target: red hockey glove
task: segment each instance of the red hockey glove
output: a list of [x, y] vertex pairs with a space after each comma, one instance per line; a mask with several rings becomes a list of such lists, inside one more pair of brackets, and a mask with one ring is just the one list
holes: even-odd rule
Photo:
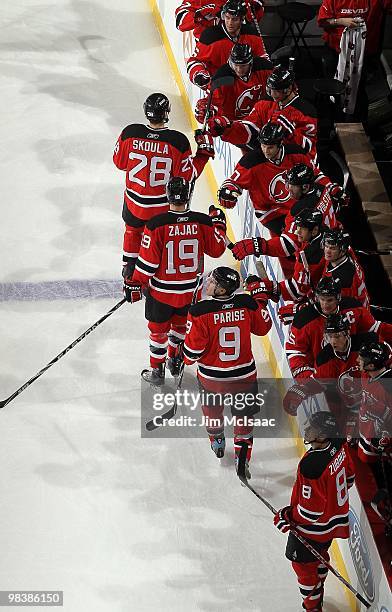
[[206, 90], [207, 89], [211, 79], [209, 73], [205, 70], [201, 70], [194, 75], [193, 80], [194, 84], [204, 90]]
[[140, 282], [134, 281], [130, 278], [125, 278], [123, 286], [123, 293], [126, 300], [131, 303], [134, 303], [142, 299], [142, 286]]
[[225, 234], [226, 232], [226, 218], [225, 214], [222, 210], [218, 208], [213, 205], [212, 204], [209, 208], [209, 215], [213, 224], [213, 226], [220, 230]]
[[296, 416], [298, 407], [303, 401], [310, 397], [322, 392], [323, 388], [318, 381], [312, 378], [306, 378], [305, 382], [295, 384], [288, 390], [283, 400], [283, 407], [286, 412], [292, 416]]
[[222, 185], [218, 191], [218, 198], [221, 206], [226, 209], [230, 209], [236, 207], [238, 197], [242, 194], [242, 189], [230, 181], [228, 179], [222, 183]]
[[282, 306], [278, 309], [278, 315], [280, 320], [283, 325], [288, 325], [292, 323], [295, 314], [298, 308], [298, 305], [294, 303], [289, 303]]
[[248, 239], [245, 239], [238, 242], [233, 245], [232, 251], [234, 258], [240, 261], [241, 260], [250, 255], [254, 255], [257, 257], [261, 256], [265, 252], [264, 250], [266, 241], [263, 238], [256, 237]]
[[195, 10], [194, 17], [194, 23], [202, 23], [206, 21], [209, 22], [216, 18], [216, 14], [213, 9], [217, 10], [216, 9], [215, 3], [209, 3], [200, 8]]
[[279, 111], [275, 111], [272, 115], [270, 121], [275, 123], [279, 123], [286, 131], [289, 135], [293, 134], [296, 128], [296, 125], [292, 123]]
[[244, 285], [254, 299], [265, 302], [269, 299], [271, 299], [276, 302], [279, 300], [280, 294], [280, 289], [278, 283], [269, 279], [261, 279], [255, 275], [251, 275], [246, 278]]
[[349, 196], [340, 185], [336, 184], [332, 184], [330, 188], [329, 193], [331, 200], [334, 205], [335, 211], [338, 212], [342, 208], [349, 206], [350, 202], [350, 198]]
[[[195, 107], [195, 118], [199, 123], [203, 124], [206, 114], [208, 102], [208, 97], [205, 97], [198, 100]], [[212, 117], [219, 110], [215, 105], [211, 105], [209, 113], [210, 117]]]
[[213, 139], [210, 134], [199, 129], [194, 132], [195, 141], [198, 147], [197, 151], [208, 157], [214, 158], [215, 155]]
[[291, 506], [286, 506], [275, 513], [273, 521], [275, 526], [282, 532], [285, 533], [289, 531], [292, 526], [291, 517], [291, 510], [292, 510]]
[[215, 137], [221, 136], [227, 128], [231, 126], [232, 122], [228, 118], [224, 116], [215, 116], [208, 119], [207, 124], [210, 134]]

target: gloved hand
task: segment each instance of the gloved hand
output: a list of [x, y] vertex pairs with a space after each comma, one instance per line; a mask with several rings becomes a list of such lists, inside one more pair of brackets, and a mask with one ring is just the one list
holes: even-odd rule
[[[195, 118], [199, 123], [203, 124], [206, 114], [208, 103], [208, 96], [198, 100], [195, 107]], [[219, 109], [214, 105], [210, 105], [209, 116], [212, 117]]]
[[213, 139], [211, 135], [207, 132], [203, 132], [201, 129], [197, 129], [194, 133], [195, 141], [198, 147], [197, 151], [208, 157], [214, 158], [215, 154]]
[[254, 255], [257, 257], [265, 253], [265, 247], [266, 239], [258, 237], [253, 237], [255, 238], [246, 239], [239, 241], [233, 245], [232, 251], [234, 258], [240, 261], [241, 260], [250, 255]]
[[269, 279], [261, 279], [255, 275], [249, 275], [246, 279], [244, 284], [246, 288], [254, 299], [263, 301], [265, 302], [271, 299], [276, 302], [280, 299], [280, 290], [279, 285], [276, 281], [272, 281]]
[[226, 209], [230, 209], [236, 207], [238, 197], [242, 194], [242, 189], [230, 181], [226, 179], [222, 184], [218, 192], [218, 198], [221, 206]]
[[294, 384], [287, 392], [283, 400], [283, 407], [286, 412], [292, 416], [296, 416], [298, 407], [304, 400], [323, 391], [323, 387], [316, 379], [309, 377], [301, 383]]
[[296, 128], [296, 125], [292, 123], [279, 111], [275, 111], [272, 115], [270, 121], [274, 123], [279, 123], [286, 131], [289, 135], [293, 134]]
[[216, 137], [222, 135], [227, 128], [231, 126], [232, 122], [228, 118], [224, 116], [214, 116], [209, 118], [207, 122], [208, 129], [212, 136]]
[[278, 309], [278, 315], [280, 320], [283, 325], [288, 325], [292, 323], [295, 313], [297, 312], [298, 306], [296, 303], [287, 303], [289, 304], [285, 304]]
[[218, 208], [213, 205], [212, 204], [209, 208], [209, 215], [211, 218], [214, 227], [215, 227], [220, 230], [224, 233], [226, 233], [226, 218], [225, 214], [222, 210]]
[[349, 196], [340, 185], [336, 184], [332, 184], [329, 191], [329, 194], [334, 206], [336, 212], [339, 212], [340, 208], [347, 207], [351, 201]]
[[209, 74], [207, 70], [202, 70], [198, 72], [197, 72], [193, 79], [194, 84], [204, 90], [206, 90], [207, 89], [211, 79]]
[[275, 513], [273, 521], [275, 526], [282, 532], [285, 533], [289, 531], [292, 526], [291, 519], [291, 506], [286, 506]]
[[141, 283], [137, 281], [133, 281], [130, 277], [124, 279], [123, 289], [123, 293], [126, 300], [131, 303], [134, 303], [142, 299], [142, 287]]
[[210, 3], [200, 8], [195, 10], [194, 17], [194, 22], [197, 23], [202, 23], [205, 21], [209, 22], [215, 19], [216, 15], [213, 11], [212, 3]]

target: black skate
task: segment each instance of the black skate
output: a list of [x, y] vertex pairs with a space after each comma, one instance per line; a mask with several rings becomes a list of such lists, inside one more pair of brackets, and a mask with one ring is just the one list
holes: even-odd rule
[[152, 386], [162, 386], [165, 381], [165, 364], [158, 364], [160, 365], [156, 368], [144, 369], [141, 373], [141, 377]]
[[172, 376], [175, 377], [179, 376], [180, 372], [181, 372], [181, 368], [183, 361], [181, 357], [172, 357], [168, 358], [166, 366]]
[[225, 451], [225, 435], [220, 433], [217, 437], [216, 435], [214, 439], [211, 443], [211, 448], [214, 452], [217, 458], [219, 459], [223, 458]]
[[[251, 475], [249, 467], [249, 462], [247, 461], [245, 461], [245, 476], [247, 480], [249, 480], [251, 479]], [[239, 458], [240, 457], [236, 456], [235, 461], [235, 466], [237, 474], [238, 474], [238, 468]]]

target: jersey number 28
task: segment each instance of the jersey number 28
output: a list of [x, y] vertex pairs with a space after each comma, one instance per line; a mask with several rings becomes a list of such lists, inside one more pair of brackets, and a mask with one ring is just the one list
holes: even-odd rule
[[154, 156], [149, 160], [146, 155], [134, 153], [133, 152], [129, 154], [129, 159], [139, 161], [128, 173], [128, 180], [137, 184], [143, 187], [146, 187], [146, 181], [142, 179], [143, 175], [146, 179], [146, 172], [142, 172], [149, 162], [148, 181], [149, 186], [154, 187], [162, 185], [166, 185], [170, 177], [172, 165], [172, 159], [166, 157]]

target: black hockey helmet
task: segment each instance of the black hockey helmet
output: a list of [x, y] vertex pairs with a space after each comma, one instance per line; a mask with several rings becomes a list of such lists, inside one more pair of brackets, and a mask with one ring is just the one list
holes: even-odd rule
[[321, 278], [316, 287], [315, 293], [317, 298], [319, 296], [327, 297], [332, 296], [339, 300], [341, 296], [341, 285], [340, 281], [336, 280], [331, 276], [326, 276]]
[[232, 47], [229, 58], [229, 64], [233, 64], [242, 65], [250, 64], [253, 60], [253, 55], [251, 47], [247, 44], [237, 43]]
[[277, 123], [267, 122], [260, 131], [258, 135], [259, 142], [262, 144], [276, 144], [280, 145], [285, 136], [285, 131], [281, 125]]
[[159, 93], [154, 93], [149, 95], [145, 101], [143, 107], [146, 118], [155, 123], [164, 123], [168, 122], [169, 118], [169, 114], [171, 110], [170, 102], [166, 95]]
[[372, 364], [374, 365], [376, 369], [380, 369], [386, 366], [390, 358], [390, 350], [388, 346], [384, 343], [378, 342], [371, 342], [361, 346], [359, 351], [359, 355], [363, 360], [365, 366]]
[[346, 251], [349, 246], [349, 235], [343, 230], [339, 228], [331, 229], [327, 228], [323, 235], [322, 242], [322, 247], [329, 246], [338, 246], [342, 250]]
[[212, 271], [212, 276], [216, 282], [221, 287], [226, 291], [227, 295], [233, 294], [240, 286], [240, 277], [239, 273], [235, 270], [231, 268], [224, 266], [220, 266]]
[[339, 432], [339, 428], [335, 417], [332, 413], [324, 411], [320, 411], [310, 415], [308, 418], [308, 424], [315, 432], [317, 438], [324, 438], [335, 439], [343, 436]]
[[296, 226], [303, 227], [310, 230], [317, 226], [321, 228], [323, 222], [323, 218], [322, 214], [319, 210], [310, 208], [305, 208], [299, 212], [296, 216], [294, 221]]
[[168, 202], [175, 204], [188, 203], [189, 199], [190, 186], [188, 181], [182, 177], [171, 177], [166, 186], [166, 191]]
[[226, 14], [236, 17], [244, 17], [247, 12], [247, 8], [245, 0], [228, 0], [222, 8], [222, 18]]
[[286, 171], [285, 177], [288, 184], [301, 186], [308, 185], [313, 185], [315, 180], [315, 176], [312, 168], [304, 163], [294, 165], [290, 170]]
[[294, 73], [291, 71], [281, 67], [282, 66], [277, 66], [268, 77], [266, 83], [266, 87], [268, 95], [270, 90], [285, 90], [294, 84], [295, 78]]
[[328, 315], [327, 319], [325, 323], [325, 327], [324, 330], [326, 334], [336, 333], [343, 332], [348, 333], [350, 329], [350, 324], [348, 320], [344, 315], [337, 313]]

